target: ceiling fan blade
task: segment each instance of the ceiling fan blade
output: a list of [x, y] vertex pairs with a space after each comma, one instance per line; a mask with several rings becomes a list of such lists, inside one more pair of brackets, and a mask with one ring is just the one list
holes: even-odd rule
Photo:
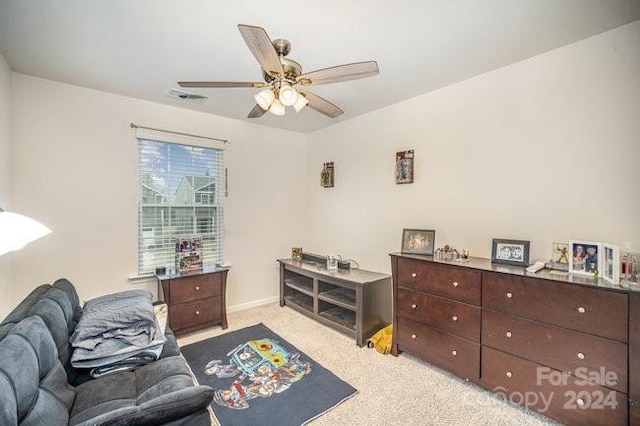
[[252, 110], [249, 113], [247, 117], [248, 118], [258, 118], [265, 114], [266, 112], [266, 110], [262, 109], [257, 103]]
[[180, 87], [197, 88], [232, 88], [241, 87], [258, 88], [262, 87], [267, 84], [263, 82], [229, 82], [195, 81], [189, 81], [185, 82], [183, 81], [177, 83]]
[[335, 118], [343, 114], [344, 112], [341, 108], [319, 96], [307, 91], [300, 91], [300, 93], [309, 101], [308, 106], [317, 111], [331, 118]]
[[362, 62], [342, 65], [318, 70], [298, 76], [297, 81], [303, 85], [315, 85], [339, 82], [363, 78], [379, 74], [378, 64], [374, 61]]
[[238, 28], [245, 42], [263, 69], [269, 74], [275, 77], [284, 77], [284, 71], [278, 55], [269, 37], [264, 29], [260, 27], [239, 24]]

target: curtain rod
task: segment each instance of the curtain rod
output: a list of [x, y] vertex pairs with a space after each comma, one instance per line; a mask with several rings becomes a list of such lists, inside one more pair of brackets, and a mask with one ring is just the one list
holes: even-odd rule
[[131, 121], [130, 126], [132, 128], [139, 128], [149, 130], [157, 131], [174, 134], [185, 136], [193, 137], [211, 140], [222, 142], [225, 144], [229, 144], [230, 142], [228, 140], [224, 139], [210, 137], [191, 134], [173, 131], [161, 129], [142, 126], [136, 124]]

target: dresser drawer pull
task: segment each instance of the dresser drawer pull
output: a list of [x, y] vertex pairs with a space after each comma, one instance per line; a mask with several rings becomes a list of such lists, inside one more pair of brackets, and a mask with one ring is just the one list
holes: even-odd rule
[[200, 314], [200, 311], [195, 311], [195, 314], [198, 315]]
[[417, 305], [416, 304], [412, 304], [411, 307], [411, 308], [415, 310], [417, 307]]
[[579, 313], [585, 313], [586, 311], [587, 310], [583, 307], [580, 307], [577, 309]]
[[580, 398], [576, 399], [576, 401], [577, 405], [582, 406], [584, 406], [585, 402], [582, 398]]
[[197, 291], [201, 288], [198, 286], [196, 286], [195, 289]]
[[414, 278], [417, 276], [417, 272], [416, 274], [415, 272], [410, 275]]
[[577, 355], [578, 358], [582, 360], [585, 358], [585, 357], [584, 353], [580, 352]]
[[458, 287], [458, 285], [459, 285], [457, 281], [454, 281], [453, 284], [454, 287]]
[[508, 338], [512, 337], [512, 333], [509, 331], [507, 331], [505, 335], [506, 335], [507, 339]]
[[513, 297], [512, 293], [508, 292], [507, 294], [506, 292], [506, 296], [507, 298], [511, 298]]
[[455, 350], [453, 350], [452, 353], [453, 356], [457, 356], [457, 351]]
[[417, 335], [416, 334], [412, 334], [411, 337], [411, 338], [415, 340], [417, 337]]
[[455, 315], [453, 316], [452, 317], [452, 321], [457, 321], [458, 319], [459, 318]]
[[512, 372], [508, 371], [506, 372], [506, 376], [510, 378], [511, 376], [512, 378]]

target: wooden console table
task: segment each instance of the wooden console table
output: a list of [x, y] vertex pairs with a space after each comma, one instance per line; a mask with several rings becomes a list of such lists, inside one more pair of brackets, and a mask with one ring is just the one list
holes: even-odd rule
[[176, 335], [182, 334], [220, 324], [223, 329], [227, 329], [226, 302], [225, 298], [226, 290], [226, 279], [229, 268], [206, 268], [201, 271], [182, 274], [177, 274], [156, 275], [159, 286], [159, 298], [167, 303], [169, 312], [168, 321], [169, 325]]
[[390, 275], [356, 269], [340, 269], [334, 273], [329, 273], [324, 264], [305, 260], [280, 259], [280, 306], [287, 306], [321, 323], [355, 338], [357, 346], [363, 346], [372, 334], [391, 323], [392, 317], [391, 304], [392, 292]]

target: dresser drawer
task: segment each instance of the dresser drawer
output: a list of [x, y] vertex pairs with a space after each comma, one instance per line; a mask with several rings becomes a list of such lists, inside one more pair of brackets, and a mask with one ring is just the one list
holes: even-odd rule
[[479, 342], [480, 338], [480, 308], [429, 294], [403, 288], [398, 288], [397, 314], [415, 321], [435, 327], [472, 341]]
[[428, 326], [413, 321], [403, 317], [398, 317], [396, 326], [399, 349], [404, 350], [428, 362], [443, 368], [461, 377], [477, 382], [479, 374], [480, 348], [479, 344], [457, 337]]
[[500, 313], [484, 310], [482, 316], [482, 340], [483, 344], [553, 368], [573, 374], [580, 378], [591, 380], [601, 385], [626, 393], [627, 389], [627, 344], [618, 341], [578, 332], [530, 320], [522, 319]]
[[171, 279], [169, 285], [169, 303], [173, 304], [197, 300], [220, 295], [222, 290], [222, 278], [221, 274], [206, 274], [202, 275], [197, 275], [181, 278]]
[[399, 258], [398, 263], [398, 286], [409, 288], [421, 291], [477, 306], [480, 306], [481, 272], [451, 265], [442, 265], [431, 262], [405, 258]]
[[531, 409], [570, 425], [625, 425], [627, 421], [627, 399], [625, 394], [600, 386], [587, 384], [571, 376], [527, 360], [484, 346], [482, 350], [482, 385], [511, 401], [525, 405]]
[[215, 296], [215, 297], [173, 305], [169, 305], [169, 324], [173, 331], [177, 332], [204, 324], [220, 321], [222, 316], [221, 296]]
[[501, 273], [483, 272], [483, 307], [490, 309], [544, 322], [617, 340], [624, 342], [628, 342], [628, 303], [626, 294], [592, 288], [580, 287], [568, 284], [556, 283], [546, 280], [514, 276]]

